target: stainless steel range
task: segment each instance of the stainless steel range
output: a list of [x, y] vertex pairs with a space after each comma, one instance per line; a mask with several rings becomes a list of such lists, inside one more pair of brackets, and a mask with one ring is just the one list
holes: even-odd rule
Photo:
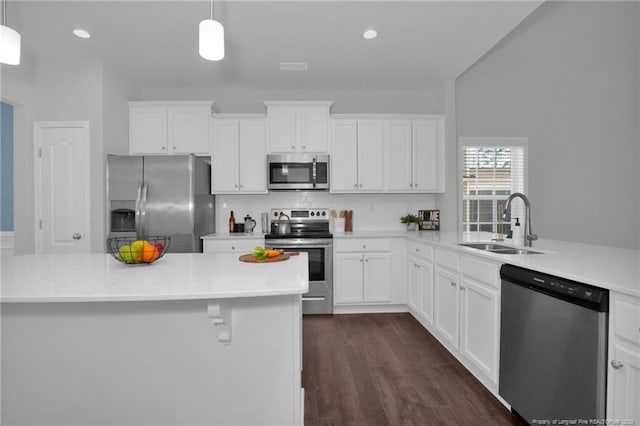
[[265, 248], [280, 249], [291, 252], [307, 252], [309, 261], [309, 292], [302, 296], [303, 306], [303, 314], [333, 314], [333, 269], [332, 265], [333, 237], [329, 230], [329, 209], [316, 208], [312, 209], [298, 209], [284, 208], [270, 210], [270, 233], [265, 235]]

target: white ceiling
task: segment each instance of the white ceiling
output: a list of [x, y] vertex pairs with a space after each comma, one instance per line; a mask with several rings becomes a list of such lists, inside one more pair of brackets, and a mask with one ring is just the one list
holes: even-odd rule
[[[24, 58], [103, 58], [105, 66], [117, 71], [143, 87], [217, 87], [315, 89], [419, 89], [432, 87], [443, 80], [456, 78], [530, 14], [543, 1], [302, 1], [215, 1], [213, 17], [225, 26], [226, 57], [221, 62], [209, 62], [198, 56], [198, 23], [209, 16], [209, 2], [186, 0], [162, 1], [13, 1], [8, 3], [8, 25], [22, 33]], [[279, 62], [308, 62], [308, 72], [279, 71]], [[75, 37], [71, 30], [77, 27], [88, 30], [93, 36], [87, 40]], [[375, 28], [380, 36], [369, 42], [361, 37], [366, 28]]]

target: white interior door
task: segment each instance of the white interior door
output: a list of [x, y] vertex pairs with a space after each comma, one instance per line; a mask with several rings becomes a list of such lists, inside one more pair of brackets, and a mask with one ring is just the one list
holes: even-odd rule
[[35, 183], [35, 253], [87, 253], [90, 249], [89, 160], [89, 122], [34, 122]]

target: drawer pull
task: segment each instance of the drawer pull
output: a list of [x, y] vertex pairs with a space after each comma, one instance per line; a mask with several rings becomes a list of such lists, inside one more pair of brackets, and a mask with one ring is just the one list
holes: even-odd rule
[[623, 363], [619, 361], [615, 360], [612, 360], [611, 362], [611, 366], [615, 369], [619, 369], [623, 367]]
[[231, 249], [234, 250], [236, 249], [235, 246], [232, 246]]
[[456, 283], [452, 281], [451, 283], [450, 283], [452, 287], [455, 287], [456, 285]]

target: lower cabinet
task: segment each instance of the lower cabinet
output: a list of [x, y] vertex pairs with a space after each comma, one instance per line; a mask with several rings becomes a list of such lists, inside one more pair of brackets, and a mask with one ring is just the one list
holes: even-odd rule
[[334, 266], [336, 279], [335, 286], [335, 304], [380, 303], [386, 303], [391, 301], [391, 253], [336, 253]]
[[499, 360], [500, 289], [499, 272], [500, 264], [466, 256], [462, 256], [450, 251], [437, 248], [435, 254], [434, 287], [434, 312], [432, 329], [437, 338], [483, 383], [492, 390], [497, 391]]
[[500, 294], [498, 290], [480, 282], [463, 275], [461, 281], [461, 332], [459, 344], [459, 350], [468, 360], [494, 383], [498, 383], [499, 353]]
[[610, 305], [609, 355], [608, 376], [608, 386], [607, 419], [617, 420], [622, 424], [634, 424], [630, 422], [640, 420], [640, 299], [628, 296], [611, 293]]
[[435, 271], [435, 309], [434, 326], [436, 330], [445, 341], [454, 348], [458, 349], [458, 344], [460, 320], [460, 293], [458, 287], [458, 283], [459, 279], [456, 271], [448, 270], [436, 264]]
[[386, 239], [343, 239], [334, 241], [335, 254], [334, 259], [334, 300], [336, 305], [392, 303], [392, 261], [391, 242]]
[[433, 279], [434, 268], [432, 263], [426, 260], [410, 255], [408, 259], [409, 263], [409, 269], [408, 273], [409, 281], [409, 292], [408, 303], [411, 311], [421, 317], [421, 319], [429, 324], [433, 324], [433, 309], [434, 303], [433, 299], [434, 285], [434, 277]]

